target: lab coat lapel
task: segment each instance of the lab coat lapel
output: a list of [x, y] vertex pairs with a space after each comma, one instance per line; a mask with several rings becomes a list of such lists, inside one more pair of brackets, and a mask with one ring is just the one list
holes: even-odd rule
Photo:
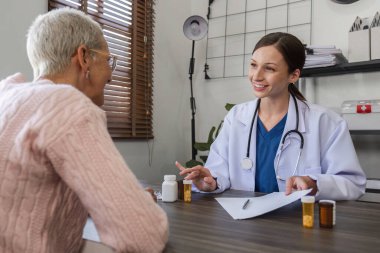
[[[245, 151], [244, 153], [244, 157], [245, 159], [248, 142], [248, 141], [252, 120], [257, 104], [258, 99], [256, 99], [246, 104], [247, 107], [242, 109], [239, 113], [238, 117], [237, 118], [242, 125], [241, 134], [245, 136], [246, 136], [246, 143], [243, 144], [244, 146], [243, 150]], [[257, 122], [257, 114], [256, 117], [252, 130], [251, 140], [250, 151], [250, 157], [248, 157], [252, 160], [253, 164], [253, 169], [255, 168], [256, 160], [256, 144]]]
[[[288, 110], [288, 116], [285, 128], [287, 132], [288, 131], [289, 131], [296, 128], [296, 123], [297, 117], [296, 110], [293, 98], [291, 96], [290, 98]], [[305, 118], [305, 110], [307, 109], [307, 105], [303, 102], [299, 100], [296, 98], [297, 105], [299, 110], [299, 122], [298, 131], [302, 133], [306, 133]]]
[[306, 123], [305, 118], [306, 110], [308, 110], [308, 108], [307, 104], [304, 103], [306, 102], [303, 102], [297, 99], [297, 102], [299, 110], [299, 129], [298, 129], [302, 134], [306, 133]]
[[[258, 99], [253, 100], [245, 104], [245, 108], [242, 108], [238, 114], [237, 119], [246, 127], [250, 128], [252, 119], [256, 108]], [[249, 132], [249, 129], [248, 130]]]

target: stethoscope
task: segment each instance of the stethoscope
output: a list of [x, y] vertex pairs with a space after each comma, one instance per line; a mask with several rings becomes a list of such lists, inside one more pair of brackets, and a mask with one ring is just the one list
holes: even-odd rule
[[[286, 139], [289, 135], [293, 133], [297, 134], [300, 138], [300, 147], [296, 164], [292, 174], [293, 177], [296, 174], [301, 154], [303, 149], [304, 143], [304, 139], [302, 134], [298, 131], [299, 119], [299, 110], [297, 102], [295, 96], [291, 93], [290, 93], [294, 101], [296, 112], [296, 128], [285, 133], [281, 141], [281, 144], [279, 153], [275, 168], [275, 172], [277, 180], [285, 181], [285, 179], [281, 178], [278, 174], [278, 169], [279, 163], [283, 149], [284, 144]], [[250, 131], [248, 141], [246, 157], [241, 161], [241, 165], [243, 169], [248, 170], [252, 168], [253, 166], [253, 162], [249, 157], [252, 131], [255, 120], [258, 110], [260, 106], [261, 99], [258, 99], [256, 107], [251, 123]]]

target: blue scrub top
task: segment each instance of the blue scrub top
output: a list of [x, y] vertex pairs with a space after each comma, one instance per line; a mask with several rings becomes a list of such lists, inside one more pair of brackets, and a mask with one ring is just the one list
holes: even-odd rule
[[255, 186], [255, 191], [260, 192], [267, 193], [278, 192], [279, 190], [277, 182], [275, 170], [274, 165], [274, 161], [276, 154], [284, 129], [287, 117], [287, 113], [280, 122], [268, 132], [265, 128], [262, 122], [258, 116], [257, 119], [256, 154], [256, 163]]

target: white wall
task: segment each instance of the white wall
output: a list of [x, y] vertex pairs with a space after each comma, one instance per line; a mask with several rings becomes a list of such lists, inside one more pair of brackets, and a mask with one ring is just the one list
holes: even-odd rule
[[[154, 141], [147, 142], [141, 141], [116, 141], [117, 146], [125, 158], [128, 164], [138, 177], [144, 179], [157, 181], [158, 182], [162, 180], [165, 173], [178, 174], [178, 170], [174, 165], [175, 161], [185, 162], [191, 158], [191, 134], [190, 123], [191, 115], [189, 97], [190, 99], [190, 91], [188, 77], [188, 67], [191, 50], [191, 42], [183, 35], [182, 26], [187, 17], [190, 16], [190, 1], [184, 0], [160, 0], [156, 1], [155, 44], [154, 52], [155, 56], [154, 67], [154, 89], [153, 93], [154, 105]], [[149, 166], [149, 152], [153, 152], [151, 166]], [[148, 149], [148, 145], [153, 148]]]
[[[198, 141], [206, 140], [209, 130], [213, 125], [217, 125], [226, 113], [224, 106], [225, 102], [240, 103], [254, 98], [250, 85], [247, 78], [230, 78], [210, 80], [205, 80], [202, 72], [206, 53], [206, 39], [197, 43], [197, 74], [195, 80], [195, 95], [198, 107], [197, 122]], [[365, 17], [374, 15], [376, 11], [380, 11], [380, 0], [362, 0], [349, 5], [337, 4], [329, 0], [313, 0], [312, 44], [334, 44], [341, 49], [347, 58], [348, 44], [348, 32], [351, 24], [357, 16]], [[380, 72], [374, 73], [361, 73], [319, 78], [315, 78], [315, 87], [312, 87], [312, 82], [308, 79], [306, 87], [306, 98], [327, 107], [339, 108], [343, 100], [366, 99], [380, 99]], [[380, 160], [378, 155], [380, 151], [380, 136], [367, 135], [365, 136], [353, 136], [355, 146], [359, 155], [359, 159], [368, 176], [380, 178]], [[192, 13], [206, 17], [208, 1], [192, 0]]]
[[1, 36], [0, 57], [0, 80], [7, 76], [16, 72], [21, 72], [28, 76], [31, 80], [34, 77], [26, 53], [26, 34], [31, 23], [39, 13], [43, 13], [47, 11], [47, 1], [43, 0], [28, 1], [20, 0], [13, 0], [11, 1], [4, 1], [0, 10], [0, 32]]

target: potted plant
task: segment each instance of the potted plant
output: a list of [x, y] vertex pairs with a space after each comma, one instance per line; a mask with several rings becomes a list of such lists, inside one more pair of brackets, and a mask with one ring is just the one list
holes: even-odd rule
[[[218, 127], [213, 126], [210, 131], [208, 135], [208, 138], [206, 142], [195, 142], [194, 147], [196, 150], [204, 152], [209, 151], [212, 144], [217, 137], [222, 126], [223, 122], [223, 120], [219, 123]], [[196, 160], [190, 160], [186, 162], [186, 167], [188, 168], [193, 167], [198, 165], [202, 165], [206, 162], [208, 155], [199, 155], [199, 159], [202, 161]], [[228, 112], [235, 104], [226, 103], [225, 108]]]

